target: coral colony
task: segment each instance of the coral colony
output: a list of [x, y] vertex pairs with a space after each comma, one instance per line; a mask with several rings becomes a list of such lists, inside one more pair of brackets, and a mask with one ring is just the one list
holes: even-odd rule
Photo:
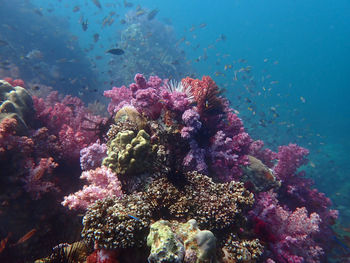
[[[81, 189], [64, 197], [62, 203], [68, 209], [84, 213], [81, 245], [66, 245], [64, 252], [90, 247], [92, 251], [75, 253], [84, 258], [81, 262], [152, 262], [308, 262], [312, 263], [324, 261], [329, 251], [327, 244], [333, 235], [331, 227], [337, 217], [337, 211], [329, 209], [331, 202], [325, 195], [312, 188], [312, 183], [299, 168], [307, 162], [308, 150], [293, 144], [279, 147], [278, 153], [265, 148], [262, 141], [254, 141], [245, 130], [241, 119], [237, 116], [212, 79], [206, 76], [201, 79], [186, 78], [178, 83], [152, 76], [147, 80], [142, 74], [136, 74], [135, 83], [103, 92], [111, 100], [108, 106], [109, 120], [91, 114], [79, 99], [69, 96], [62, 98], [55, 90], [43, 98], [29, 95], [21, 81], [1, 81], [0, 155], [4, 159], [16, 159], [25, 170], [18, 180], [22, 180], [25, 190], [36, 200], [47, 194], [63, 190], [55, 183], [55, 169], [79, 161], [82, 172], [80, 177], [85, 184]], [[54, 262], [56, 252], [50, 256], [36, 262]]]

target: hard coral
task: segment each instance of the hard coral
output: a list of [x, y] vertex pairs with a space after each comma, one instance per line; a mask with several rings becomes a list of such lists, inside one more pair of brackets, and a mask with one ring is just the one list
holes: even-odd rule
[[5, 118], [16, 118], [18, 126], [16, 127], [17, 133], [25, 134], [28, 133], [29, 128], [33, 125], [33, 121], [34, 111], [33, 102], [31, 97], [27, 90], [19, 86], [12, 87], [7, 81], [0, 80], [0, 121]]
[[192, 219], [185, 223], [180, 223], [176, 221], [172, 221], [160, 220], [154, 223], [150, 227], [150, 232], [147, 238], [147, 245], [151, 247], [151, 253], [147, 260], [151, 263], [162, 262], [179, 262], [177, 263], [186, 262], [186, 263], [213, 262], [216, 257], [216, 238], [212, 232], [205, 230], [199, 230], [198, 226], [196, 221]]
[[[236, 223], [236, 216], [254, 203], [254, 196], [244, 188], [243, 184], [238, 182], [222, 183], [214, 183], [211, 178], [196, 172], [185, 173], [184, 178], [180, 178], [173, 183], [171, 178], [167, 179], [163, 178], [156, 180], [148, 187], [147, 192], [148, 199], [161, 211], [167, 210], [169, 214], [169, 219], [173, 218], [183, 220], [195, 219], [200, 227], [210, 230], [220, 230], [230, 226]], [[176, 185], [178, 183], [181, 185]]]
[[[148, 186], [147, 191], [124, 196], [119, 198], [109, 199], [98, 201], [89, 207], [83, 221], [84, 225], [83, 235], [88, 241], [92, 242], [96, 241], [100, 247], [109, 248], [132, 247], [145, 245], [144, 235], [148, 230], [149, 225], [152, 219], [162, 218], [171, 220], [172, 219], [183, 221], [194, 219], [198, 222], [199, 227], [210, 230], [221, 231], [231, 226], [237, 227], [240, 224], [238, 218], [240, 213], [253, 204], [254, 200], [253, 195], [246, 190], [241, 183], [233, 182], [222, 184], [216, 184], [208, 177], [195, 172], [186, 174], [186, 177], [172, 183], [172, 179], [162, 178], [156, 179]], [[181, 190], [177, 189], [181, 186]]]
[[222, 249], [223, 255], [224, 253], [223, 260], [224, 263], [243, 262], [256, 262], [260, 257], [263, 253], [263, 246], [258, 239], [250, 240], [238, 240], [236, 235], [230, 234], [228, 238], [225, 242], [225, 244]]
[[97, 243], [98, 248], [112, 249], [117, 248], [127, 248], [144, 246], [146, 242], [146, 238], [151, 220], [151, 213], [153, 209], [152, 205], [145, 201], [145, 195], [140, 193], [116, 198], [108, 198], [101, 200], [99, 200], [89, 207], [84, 217], [83, 222], [84, 227], [82, 231], [82, 237], [91, 244]]
[[126, 131], [120, 132], [117, 135], [114, 139], [110, 141], [107, 152], [108, 156], [103, 160], [103, 165], [105, 165], [119, 174], [139, 174], [145, 171], [151, 167], [152, 161], [152, 155], [157, 145], [151, 145], [150, 140], [150, 135], [143, 130], [140, 130], [136, 135], [133, 131], [127, 130]]

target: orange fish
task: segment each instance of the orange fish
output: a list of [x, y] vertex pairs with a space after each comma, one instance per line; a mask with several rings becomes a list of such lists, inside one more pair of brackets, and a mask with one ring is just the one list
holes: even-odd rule
[[13, 245], [18, 245], [25, 242], [29, 239], [35, 234], [37, 230], [36, 229], [32, 229], [19, 239], [16, 244]]
[[7, 244], [9, 237], [10, 239], [11, 233], [8, 233], [7, 237], [1, 240], [0, 243], [0, 253], [2, 253], [2, 251], [6, 248], [6, 244]]

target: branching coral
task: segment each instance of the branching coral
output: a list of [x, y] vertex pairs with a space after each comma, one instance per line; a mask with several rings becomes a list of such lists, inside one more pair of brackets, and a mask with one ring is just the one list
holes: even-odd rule
[[240, 262], [256, 262], [257, 259], [259, 259], [263, 252], [263, 246], [258, 239], [250, 240], [237, 240], [237, 238], [234, 234], [230, 234], [228, 238], [225, 242], [225, 244], [222, 250], [223, 254], [224, 254], [223, 258], [223, 262], [227, 263]]
[[146, 242], [146, 238], [151, 220], [151, 213], [153, 209], [152, 205], [146, 202], [144, 195], [140, 193], [113, 199], [109, 198], [97, 201], [88, 209], [83, 220], [84, 227], [82, 233], [83, 238], [90, 243], [95, 244], [100, 248], [112, 249], [115, 248], [126, 248], [143, 246]]

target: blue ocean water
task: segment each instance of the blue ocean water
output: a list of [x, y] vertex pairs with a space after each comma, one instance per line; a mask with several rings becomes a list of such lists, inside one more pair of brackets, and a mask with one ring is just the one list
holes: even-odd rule
[[[38, 43], [43, 43], [45, 38], [48, 44], [23, 48], [23, 55], [34, 49], [52, 49], [52, 61], [62, 57], [70, 59], [77, 55], [78, 59], [85, 58], [80, 67], [67, 68], [60, 73], [62, 78], [73, 80], [85, 75], [86, 79], [76, 86], [57, 81], [56, 88], [64, 93], [78, 95], [89, 101], [102, 97], [94, 93], [85, 94], [80, 87], [90, 85], [95, 87], [99, 94], [115, 85], [129, 84], [119, 82], [111, 83], [118, 72], [109, 65], [110, 57], [104, 51], [117, 47], [122, 43], [121, 34], [126, 26], [121, 22], [128, 15], [138, 13], [137, 8], [149, 10], [158, 9], [158, 13], [149, 25], [154, 22], [161, 24], [162, 28], [169, 27], [173, 38], [167, 43], [164, 39], [160, 44], [169, 47], [173, 45], [184, 51], [183, 76], [193, 73], [197, 76], [210, 75], [225, 91], [232, 104], [239, 112], [249, 132], [254, 138], [264, 140], [268, 147], [277, 151], [277, 146], [294, 142], [309, 149], [311, 165], [306, 167], [309, 176], [315, 180], [316, 187], [333, 199], [334, 207], [340, 211], [339, 223], [350, 226], [350, 165], [349, 161], [350, 135], [350, 109], [349, 105], [350, 93], [350, 69], [348, 65], [350, 58], [350, 29], [349, 24], [350, 2], [346, 0], [304, 1], [300, 0], [286, 1], [269, 0], [263, 1], [244, 0], [198, 1], [167, 1], [163, 0], [132, 1], [132, 7], [125, 7], [124, 1], [100, 0], [102, 8], [97, 7], [94, 1], [86, 0], [69, 1], [65, 0], [57, 1], [34, 0], [30, 1], [0, 0], [0, 4], [19, 8], [17, 12], [29, 12], [33, 18], [51, 21], [35, 34], [26, 38], [30, 39], [35, 38]], [[118, 15], [110, 25], [103, 25], [104, 21], [110, 17], [110, 12], [114, 12]], [[25, 24], [17, 23], [21, 28], [6, 39], [10, 39], [24, 29]], [[88, 20], [88, 29], [84, 31], [80, 22]], [[68, 35], [75, 39], [72, 43], [73, 48], [69, 48]], [[47, 39], [51, 34], [63, 42]], [[135, 66], [130, 74], [138, 73], [140, 69]], [[98, 41], [94, 41], [94, 34], [98, 34]], [[15, 19], [26, 21], [24, 16]], [[145, 53], [145, 59], [153, 59]], [[22, 48], [15, 46], [16, 51]], [[141, 51], [146, 47], [140, 46]]]

